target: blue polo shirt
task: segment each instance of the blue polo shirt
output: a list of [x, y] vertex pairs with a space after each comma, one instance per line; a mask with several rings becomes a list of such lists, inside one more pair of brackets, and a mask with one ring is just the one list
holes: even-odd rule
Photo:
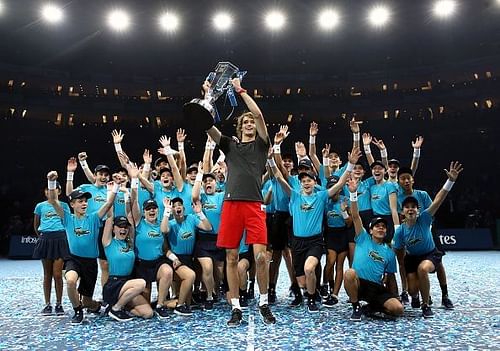
[[175, 219], [169, 220], [169, 225], [168, 240], [171, 251], [178, 255], [192, 255], [194, 250], [196, 236], [195, 235], [197, 227], [201, 221], [195, 214], [184, 215], [184, 220], [180, 223]]
[[[40, 223], [37, 229], [39, 233], [46, 233], [53, 232], [64, 231], [65, 229], [62, 222], [62, 218], [59, 216], [54, 208], [47, 200], [36, 205], [34, 210], [34, 214], [38, 215], [40, 219]], [[70, 213], [70, 209], [67, 203], [59, 201], [60, 205], [64, 211]]]
[[432, 217], [428, 211], [424, 210], [417, 218], [416, 222], [413, 226], [409, 226], [405, 223], [402, 223], [395, 232], [393, 240], [393, 247], [396, 249], [401, 249], [405, 248], [409, 255], [420, 256], [428, 253], [434, 250], [435, 246], [431, 231]]
[[135, 258], [134, 248], [132, 247], [129, 248], [126, 241], [112, 238], [110, 244], [104, 248], [107, 259], [109, 266], [109, 275], [114, 276], [131, 276], [134, 266]]
[[68, 242], [69, 250], [72, 255], [88, 258], [97, 258], [99, 255], [98, 243], [99, 231], [101, 224], [101, 220], [97, 212], [86, 214], [83, 217], [79, 218], [65, 209], [64, 212], [63, 224], [66, 231]]
[[164, 255], [163, 250], [164, 237], [160, 230], [160, 222], [158, 221], [155, 223], [151, 223], [142, 218], [136, 227], [135, 240], [135, 247], [137, 251], [137, 258], [144, 260], [154, 260]]
[[301, 192], [298, 192], [293, 190], [291, 194], [290, 204], [289, 207], [291, 216], [293, 216], [293, 232], [295, 237], [310, 237], [316, 235], [321, 234], [323, 229], [322, 225], [323, 221], [323, 216], [328, 198], [328, 194], [327, 190], [315, 191], [310, 195], [306, 195]]

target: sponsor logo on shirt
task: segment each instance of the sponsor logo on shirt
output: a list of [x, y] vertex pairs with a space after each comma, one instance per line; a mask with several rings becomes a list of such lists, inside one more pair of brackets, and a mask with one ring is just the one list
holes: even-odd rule
[[126, 253], [132, 250], [128, 245], [124, 247], [122, 247], [120, 248], [120, 252], [122, 253]]
[[159, 232], [155, 231], [149, 231], [147, 235], [149, 236], [147, 237], [154, 238], [159, 237], [162, 235]]
[[407, 246], [410, 247], [415, 245], [419, 243], [422, 240], [419, 238], [414, 238], [407, 241]]
[[339, 215], [336, 211], [331, 210], [333, 211], [328, 211], [327, 214], [327, 216], [332, 218], [339, 217], [340, 217], [340, 213]]
[[101, 195], [97, 195], [92, 199], [96, 202], [105, 203], [107, 199]]
[[206, 204], [202, 204], [204, 205], [202, 206], [204, 210], [213, 210], [217, 209], [217, 204], [208, 203], [204, 203]]
[[180, 236], [182, 240], [187, 240], [193, 236], [192, 232], [185, 232], [180, 235]]
[[372, 194], [371, 199], [374, 200], [380, 200], [381, 198], [381, 196], [377, 194]]
[[312, 204], [303, 203], [302, 205], [301, 203], [301, 209], [303, 212], [307, 212], [313, 210], [314, 208]]
[[90, 230], [81, 228], [82, 227], [78, 227], [74, 229], [74, 231], [77, 236], [81, 236], [90, 234]]
[[373, 260], [377, 262], [384, 263], [385, 263], [385, 259], [376, 251], [372, 250], [369, 253], [369, 257]]
[[48, 219], [56, 217], [59, 217], [58, 214], [52, 211], [49, 211], [43, 216]]
[[125, 204], [125, 199], [123, 198], [121, 198], [116, 201], [120, 204]]

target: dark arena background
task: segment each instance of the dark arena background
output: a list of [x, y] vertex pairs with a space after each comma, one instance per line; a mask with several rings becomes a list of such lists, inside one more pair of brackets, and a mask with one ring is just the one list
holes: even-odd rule
[[[361, 350], [500, 350], [500, 255], [500, 193], [497, 185], [500, 175], [500, 0], [262, 1], [61, 0], [50, 2], [35, 0], [0, 0], [0, 235], [0, 350], [195, 350], [317, 350], [338, 349]], [[64, 316], [43, 316], [43, 264], [31, 258], [38, 239], [33, 228], [34, 205], [45, 200], [48, 171], [55, 170], [64, 184], [67, 159], [86, 151], [90, 168], [102, 163], [114, 170], [119, 167], [111, 134], [115, 128], [126, 134], [121, 144], [131, 160], [140, 164], [145, 147], [157, 158], [160, 135], [172, 137], [174, 149], [177, 128], [186, 130], [185, 152], [188, 166], [202, 159], [207, 134], [195, 123], [185, 123], [182, 106], [202, 93], [201, 84], [220, 61], [229, 61], [248, 72], [241, 83], [262, 110], [271, 140], [281, 125], [288, 125], [290, 134], [281, 147], [282, 154], [292, 154], [296, 164], [294, 143], [300, 141], [308, 147], [310, 122], [318, 123], [317, 156], [328, 142], [345, 164], [352, 144], [351, 120], [362, 121], [361, 131], [384, 141], [390, 159], [397, 158], [402, 166], [410, 166], [413, 151], [412, 142], [421, 135], [424, 139], [414, 187], [435, 196], [447, 179], [445, 171], [455, 159], [464, 165], [464, 170], [434, 218], [437, 239], [447, 252], [443, 259], [447, 274], [449, 295], [456, 308], [449, 310], [441, 308], [441, 289], [434, 273], [430, 277], [435, 318], [423, 319], [420, 310], [404, 304], [404, 315], [394, 320], [384, 315], [366, 316], [361, 322], [350, 321], [351, 305], [342, 286], [338, 304], [331, 309], [321, 305], [319, 313], [310, 314], [305, 306], [292, 310], [287, 270], [283, 262], [276, 288], [277, 301], [271, 306], [278, 322], [272, 326], [262, 323], [258, 309], [258, 292], [243, 315], [244, 322], [239, 328], [226, 328], [231, 309], [223, 297], [210, 311], [198, 307], [189, 318], [172, 313], [167, 319], [138, 319], [122, 324], [104, 315], [87, 315], [80, 326], [69, 323], [74, 312], [63, 287]], [[235, 119], [244, 109], [241, 98], [232, 117], [226, 120], [232, 108], [225, 94], [216, 103], [223, 120], [216, 126], [227, 135], [234, 135]], [[79, 165], [75, 173], [75, 186], [88, 182]], [[102, 300], [99, 277], [93, 298]], [[380, 158], [378, 147], [371, 145], [375, 159]], [[370, 172], [364, 152], [361, 161]]]

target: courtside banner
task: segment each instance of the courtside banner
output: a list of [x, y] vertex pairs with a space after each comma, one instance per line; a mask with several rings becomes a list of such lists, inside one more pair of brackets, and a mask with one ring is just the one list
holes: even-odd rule
[[28, 235], [12, 235], [10, 238], [9, 250], [8, 257], [14, 259], [32, 259], [34, 249], [37, 242], [38, 242], [38, 238], [36, 236]]
[[438, 239], [446, 250], [489, 250], [493, 249], [493, 243], [490, 229], [486, 228], [466, 229], [461, 228], [459, 229], [438, 229]]

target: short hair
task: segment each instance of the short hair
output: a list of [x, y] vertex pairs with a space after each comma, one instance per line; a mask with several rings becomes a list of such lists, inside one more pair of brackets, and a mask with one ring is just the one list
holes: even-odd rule
[[236, 134], [237, 138], [241, 140], [242, 138], [242, 134], [243, 120], [246, 116], [255, 120], [255, 117], [253, 113], [251, 112], [246, 112], [237, 117], [236, 132]]

